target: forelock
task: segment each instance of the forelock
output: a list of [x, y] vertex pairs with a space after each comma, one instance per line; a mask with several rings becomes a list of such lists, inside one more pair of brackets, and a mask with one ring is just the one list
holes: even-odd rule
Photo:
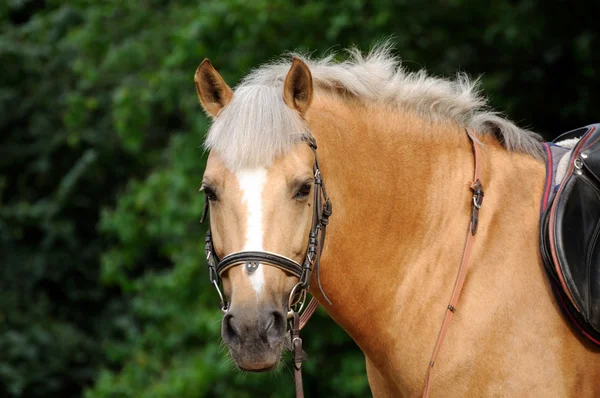
[[217, 151], [225, 165], [232, 170], [237, 170], [242, 168], [268, 166], [275, 158], [288, 152], [293, 144], [299, 141], [299, 137], [309, 134], [306, 123], [297, 112], [286, 105], [283, 99], [283, 84], [275, 82], [273, 86], [261, 85], [241, 85], [236, 89], [232, 100], [221, 112], [216, 118], [209, 131], [205, 144], [205, 148]]

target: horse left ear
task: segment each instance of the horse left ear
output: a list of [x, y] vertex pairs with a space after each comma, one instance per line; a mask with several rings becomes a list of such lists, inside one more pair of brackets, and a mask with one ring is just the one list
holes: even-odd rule
[[313, 85], [311, 72], [308, 67], [303, 61], [294, 56], [292, 65], [285, 79], [283, 95], [284, 100], [289, 107], [298, 111], [303, 117], [311, 104], [313, 93]]
[[195, 83], [199, 100], [208, 115], [215, 118], [218, 114], [231, 100], [233, 96], [233, 92], [208, 59], [204, 60], [197, 69], [194, 78]]

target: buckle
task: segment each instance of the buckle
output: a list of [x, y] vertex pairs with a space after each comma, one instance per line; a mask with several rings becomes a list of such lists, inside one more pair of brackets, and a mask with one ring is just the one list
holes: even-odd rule
[[474, 235], [476, 234], [478, 225], [478, 214], [483, 202], [484, 192], [480, 180], [476, 180], [470, 187], [473, 191], [473, 206], [471, 220], [471, 234]]
[[471, 186], [472, 191], [473, 189], [473, 204], [475, 208], [480, 209], [482, 205], [484, 196], [484, 193], [480, 180], [476, 180]]

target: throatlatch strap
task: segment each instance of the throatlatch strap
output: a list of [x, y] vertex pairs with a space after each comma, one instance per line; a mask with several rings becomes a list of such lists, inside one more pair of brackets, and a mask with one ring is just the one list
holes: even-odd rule
[[430, 361], [427, 371], [423, 396], [425, 398], [429, 396], [431, 376], [434, 364], [455, 310], [464, 284], [469, 264], [470, 257], [475, 235], [477, 231], [478, 217], [478, 213], [483, 200], [483, 191], [480, 180], [480, 158], [481, 156], [479, 147], [471, 132], [466, 130], [473, 147], [474, 157], [474, 178], [470, 188], [474, 191], [473, 198], [473, 206], [471, 220], [469, 224], [466, 241], [459, 270], [451, 298], [446, 310], [445, 315]]

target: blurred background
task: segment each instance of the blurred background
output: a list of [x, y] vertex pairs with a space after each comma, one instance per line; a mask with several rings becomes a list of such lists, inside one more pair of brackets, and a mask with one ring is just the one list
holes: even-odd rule
[[[234, 369], [220, 343], [220, 315], [217, 296], [209, 284], [203, 255], [203, 227], [199, 223], [204, 198], [199, 192], [206, 155], [201, 148], [208, 122], [197, 101], [192, 75], [203, 57], [209, 57], [230, 85], [235, 85], [250, 69], [289, 50], [311, 51], [317, 56], [355, 44], [366, 51], [376, 41], [391, 36], [407, 69], [425, 68], [435, 74], [450, 77], [460, 70], [479, 77], [493, 106], [523, 126], [541, 132], [548, 140], [565, 131], [600, 120], [599, 36], [598, 31], [599, 1], [497, 0], [450, 0], [425, 2], [413, 0], [341, 0], [101, 1], [3, 0], [0, 11], [0, 397], [293, 397], [293, 375], [286, 366], [275, 374], [243, 375]], [[308, 397], [369, 397], [362, 353], [324, 313], [318, 314], [303, 332], [309, 360], [305, 365], [305, 389]]]

